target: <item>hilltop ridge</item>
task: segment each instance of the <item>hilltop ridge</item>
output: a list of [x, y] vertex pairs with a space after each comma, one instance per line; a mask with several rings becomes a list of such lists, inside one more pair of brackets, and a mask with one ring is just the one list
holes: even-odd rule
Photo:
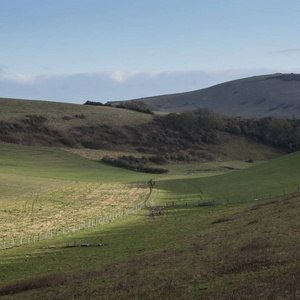
[[268, 75], [256, 76], [230, 81], [207, 88], [188, 92], [150, 97], [141, 98], [139, 100], [150, 106], [158, 108], [163, 112], [172, 112], [179, 113], [188, 110], [192, 110], [200, 108], [207, 108], [225, 115], [247, 117], [261, 117], [280, 116], [289, 118], [300, 117], [300, 74], [282, 74], [278, 73]]

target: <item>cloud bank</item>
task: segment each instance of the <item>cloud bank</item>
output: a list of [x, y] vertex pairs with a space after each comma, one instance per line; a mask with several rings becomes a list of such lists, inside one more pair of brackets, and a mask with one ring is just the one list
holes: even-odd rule
[[300, 53], [300, 48], [291, 48], [289, 49], [284, 49], [276, 51], [271, 52], [273, 53]]
[[198, 71], [176, 72], [124, 72], [120, 71], [112, 72], [58, 75], [11, 74], [0, 73], [0, 97], [51, 101], [76, 103], [81, 104], [88, 100], [102, 102], [131, 99], [190, 91], [208, 87], [213, 85], [240, 78], [257, 75], [275, 73], [279, 70], [268, 70], [264, 69], [248, 70], [239, 70], [217, 71]]
[[1, 64], [0, 65], [0, 73], [4, 72], [4, 71], [7, 67], [5, 65]]

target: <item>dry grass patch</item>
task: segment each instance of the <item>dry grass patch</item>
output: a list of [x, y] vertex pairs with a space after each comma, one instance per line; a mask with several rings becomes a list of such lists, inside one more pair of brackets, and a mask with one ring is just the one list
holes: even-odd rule
[[40, 189], [36, 188], [27, 190], [25, 185], [22, 192], [18, 192], [10, 197], [0, 196], [1, 210], [0, 228], [1, 228], [0, 236], [5, 239], [15, 237], [22, 237], [43, 232], [59, 229], [67, 225], [77, 225], [90, 219], [101, 218], [124, 210], [142, 203], [146, 200], [149, 193], [148, 185], [145, 183], [125, 184], [119, 183], [99, 183], [81, 182], [40, 179]]

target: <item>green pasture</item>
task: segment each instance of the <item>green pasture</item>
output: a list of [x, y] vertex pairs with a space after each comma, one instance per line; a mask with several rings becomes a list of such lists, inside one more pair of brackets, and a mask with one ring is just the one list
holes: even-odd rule
[[264, 197], [280, 195], [296, 192], [300, 185], [299, 169], [300, 161], [300, 151], [267, 162], [261, 163], [255, 166], [224, 174], [213, 176], [205, 176], [196, 174], [174, 178], [157, 178], [155, 184], [153, 195], [151, 201], [157, 205], [163, 205], [167, 202], [171, 201], [181, 203], [192, 201], [222, 203], [232, 203], [237, 202], [250, 201]]
[[[292, 199], [255, 203], [242, 203], [233, 205], [208, 207], [168, 208], [159, 216], [151, 217], [146, 209], [107, 224], [56, 238], [16, 248], [0, 251], [0, 296], [4, 286], [11, 284], [10, 291], [15, 289], [20, 292], [10, 295], [2, 295], [2, 299], [85, 299], [122, 299], [180, 299], [219, 299], [226, 294], [228, 299], [232, 299], [239, 288], [239, 293], [243, 293], [246, 286], [250, 285], [257, 294], [256, 282], [261, 283], [269, 279], [272, 285], [272, 276], [278, 276], [280, 272], [295, 271], [299, 265], [299, 258], [296, 251], [298, 243], [296, 228], [300, 228], [297, 216], [300, 201], [296, 199]], [[285, 277], [289, 281], [290, 289], [285, 291], [291, 292], [297, 288], [297, 277], [286, 276], [281, 279], [281, 284], [285, 284]], [[87, 242], [91, 247], [79, 247]], [[244, 299], [245, 294], [239, 294], [238, 299]], [[271, 291], [273, 287], [264, 291]]]
[[78, 224], [97, 218], [103, 218], [113, 214], [141, 204], [145, 202], [150, 192], [148, 182], [153, 175], [134, 172], [109, 166], [59, 149], [13, 145], [0, 145], [0, 230], [1, 246], [6, 241], [11, 243], [12, 239], [28, 238], [29, 236], [61, 229], [66, 226], [79, 226]]
[[[184, 236], [199, 233], [208, 229], [210, 223], [216, 219], [224, 215], [222, 206], [214, 206], [216, 207], [202, 209], [188, 208], [184, 209], [170, 208], [163, 213], [162, 217], [150, 217], [147, 210], [142, 210], [120, 219], [115, 220], [110, 223], [61, 236], [27, 245], [10, 249], [4, 251], [0, 251], [0, 286], [13, 280], [20, 279], [24, 279], [47, 274], [53, 274], [68, 273], [74, 271], [79, 272], [97, 268], [114, 261], [116, 262], [131, 256], [142, 257], [145, 255], [154, 255], [163, 250], [172, 250], [183, 247], [185, 243]], [[75, 247], [66, 247], [69, 246], [80, 245], [86, 243], [90, 244], [91, 248]], [[231, 212], [236, 211], [237, 208], [232, 207]], [[103, 244], [103, 247], [96, 247], [99, 243]]]
[[[278, 266], [286, 263], [286, 270], [299, 268], [299, 259], [295, 255], [297, 247], [299, 197], [282, 200], [283, 194], [297, 191], [299, 185], [299, 171], [300, 151], [266, 162], [251, 164], [236, 161], [217, 164], [213, 162], [189, 173], [189, 165], [181, 174], [161, 176], [133, 172], [108, 166], [65, 151], [51, 148], [0, 145], [1, 230], [2, 238], [14, 231], [15, 236], [31, 230], [44, 231], [57, 225], [70, 224], [86, 215], [93, 216], [118, 211], [119, 207], [142, 203], [150, 191], [146, 183], [154, 177], [154, 186], [151, 202], [158, 206], [170, 202], [189, 205], [168, 207], [159, 215], [152, 216], [146, 209], [102, 225], [10, 249], [0, 250], [0, 293], [3, 286], [23, 281], [25, 289], [32, 286], [28, 292], [22, 291], [18, 294], [3, 296], [2, 299], [34, 299], [38, 297], [45, 299], [76, 299], [97, 298], [98, 294], [107, 295], [102, 299], [117, 299], [125, 295], [130, 299], [167, 299], [171, 297], [179, 299], [193, 299], [219, 297], [221, 293], [247, 284], [259, 276], [266, 278], [281, 271]], [[200, 207], [195, 204], [200, 201], [214, 201], [216, 205], [209, 207]], [[281, 194], [280, 197], [262, 201], [262, 197]], [[256, 266], [259, 248], [259, 260], [269, 263]], [[36, 279], [42, 286], [35, 289], [33, 283]], [[92, 247], [79, 247], [87, 242]], [[48, 281], [49, 285], [45, 287], [42, 283]], [[138, 192], [140, 196], [132, 201]], [[119, 191], [126, 197], [118, 195]]]
[[144, 182], [149, 180], [154, 175], [150, 174], [139, 173], [123, 169], [112, 167], [103, 163], [87, 159], [75, 154], [70, 153], [66, 151], [53, 148], [24, 146], [18, 145], [0, 145], [0, 173], [16, 174], [19, 175], [54, 179], [78, 181], [110, 183], [117, 182]]

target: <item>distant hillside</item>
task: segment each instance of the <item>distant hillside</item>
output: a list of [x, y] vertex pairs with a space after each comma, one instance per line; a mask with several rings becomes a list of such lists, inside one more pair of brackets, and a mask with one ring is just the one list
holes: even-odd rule
[[[98, 159], [102, 159], [106, 155], [106, 161], [115, 165], [140, 170], [142, 165], [155, 164], [161, 165], [167, 162], [199, 162], [215, 160], [227, 160], [231, 158], [242, 160], [256, 159], [265, 159], [281, 155], [282, 151], [294, 151], [299, 149], [300, 141], [300, 128], [297, 120], [287, 120], [279, 118], [248, 120], [232, 117], [223, 117], [206, 109], [199, 109], [189, 113], [164, 115], [152, 114], [121, 108], [105, 106], [81, 105], [61, 103], [0, 98], [0, 143], [7, 143], [25, 145], [36, 145], [52, 147], [61, 147], [85, 152], [98, 151], [105, 151]], [[112, 152], [117, 152], [119, 156], [128, 155], [112, 162]], [[258, 153], [261, 146], [265, 148], [263, 156]], [[254, 149], [250, 154], [249, 149]], [[133, 154], [139, 157], [134, 158]]]
[[193, 110], [199, 108], [208, 108], [214, 111], [227, 115], [246, 117], [258, 117], [281, 116], [291, 118], [295, 117], [300, 118], [300, 74], [274, 74], [270, 75], [258, 76], [227, 82], [204, 89], [183, 93], [144, 98], [139, 99], [148, 105], [156, 107], [165, 112], [182, 112], [186, 110]]

